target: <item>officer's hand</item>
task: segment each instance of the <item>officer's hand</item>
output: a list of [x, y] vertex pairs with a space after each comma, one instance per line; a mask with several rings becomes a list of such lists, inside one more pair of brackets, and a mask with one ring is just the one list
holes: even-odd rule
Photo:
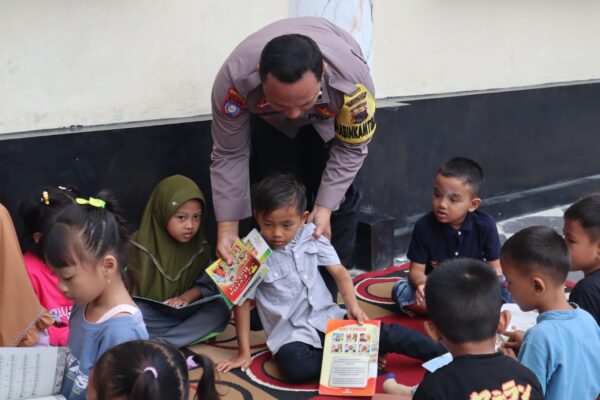
[[330, 220], [332, 211], [328, 208], [315, 204], [312, 211], [308, 217], [308, 222], [314, 223], [316, 227], [312, 237], [316, 240], [322, 235], [326, 236], [331, 241], [331, 224]]
[[233, 264], [233, 259], [229, 253], [229, 251], [235, 242], [238, 238], [238, 221], [222, 221], [217, 223], [217, 229], [218, 231], [217, 236], [216, 255], [223, 260], [229, 265]]

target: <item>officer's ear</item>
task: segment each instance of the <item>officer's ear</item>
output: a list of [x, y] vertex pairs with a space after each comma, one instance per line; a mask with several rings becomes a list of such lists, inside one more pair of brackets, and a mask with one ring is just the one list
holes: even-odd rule
[[323, 78], [328, 66], [326, 62], [323, 62], [323, 67], [322, 78]]
[[259, 71], [260, 70], [260, 66], [259, 62], [256, 66], [256, 70]]

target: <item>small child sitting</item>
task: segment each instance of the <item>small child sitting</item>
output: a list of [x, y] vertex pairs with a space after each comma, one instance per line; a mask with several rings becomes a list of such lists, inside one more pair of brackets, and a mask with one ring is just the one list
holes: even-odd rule
[[[140, 400], [160, 400], [164, 399], [181, 400], [189, 400], [189, 382], [188, 365], [180, 352], [175, 348], [167, 344], [152, 341], [136, 340], [117, 345], [106, 352], [98, 359], [91, 372], [87, 393], [87, 400], [106, 400], [115, 399]], [[220, 396], [216, 390], [214, 363], [205, 355], [194, 355], [192, 361], [202, 367], [203, 371], [194, 399], [211, 400], [218, 400]]]
[[567, 301], [564, 291], [564, 284], [570, 268], [569, 254], [565, 240], [552, 229], [544, 226], [532, 226], [518, 232], [507, 240], [501, 251], [501, 264], [506, 277], [509, 289], [516, 302], [523, 311], [538, 310], [537, 324], [524, 333], [520, 331], [503, 333], [511, 339], [504, 344], [507, 353], [514, 356], [513, 349], [518, 350], [518, 357], [521, 363], [535, 373], [544, 391], [545, 398], [549, 400], [568, 399], [595, 399], [600, 393], [600, 356], [600, 327], [588, 312]]
[[57, 212], [68, 206], [74, 204], [77, 194], [74, 190], [58, 186], [60, 187], [46, 187], [25, 199], [20, 203], [19, 212], [23, 221], [25, 233], [29, 243], [29, 250], [22, 255], [33, 288], [42, 306], [46, 308], [54, 320], [54, 324], [47, 329], [51, 346], [67, 346], [69, 330], [68, 324], [73, 302], [66, 298], [58, 286], [58, 278], [43, 261], [45, 257], [42, 244], [42, 234], [50, 225]]
[[[457, 157], [446, 162], [438, 169], [435, 178], [432, 201], [432, 211], [422, 217], [416, 222], [407, 255], [411, 262], [407, 280], [401, 279], [392, 288], [392, 297], [401, 310], [410, 315], [427, 313], [426, 297], [424, 289], [428, 274], [448, 258], [471, 258], [486, 261], [496, 272], [498, 276], [502, 276], [499, 260], [500, 242], [495, 221], [491, 216], [477, 210], [481, 202], [478, 193], [483, 180], [483, 169], [472, 159]], [[503, 298], [506, 303], [511, 301], [508, 291], [503, 287]]]
[[581, 199], [572, 205], [565, 211], [564, 220], [563, 235], [570, 251], [572, 271], [583, 271], [584, 277], [575, 286], [570, 293], [569, 300], [590, 313], [600, 326], [600, 194], [596, 193]]
[[[528, 369], [513, 359], [495, 350], [497, 333], [506, 330], [510, 320], [510, 312], [501, 310], [502, 302], [500, 285], [493, 270], [482, 261], [470, 259], [454, 259], [444, 261], [441, 266], [430, 274], [426, 284], [431, 321], [425, 321], [425, 328], [433, 338], [442, 342], [452, 355], [453, 359], [449, 364], [425, 376], [414, 395], [414, 399], [482, 399], [486, 398], [543, 399], [542, 389], [535, 375]], [[392, 385], [387, 381], [383, 383], [385, 392], [408, 395], [405, 385]]]

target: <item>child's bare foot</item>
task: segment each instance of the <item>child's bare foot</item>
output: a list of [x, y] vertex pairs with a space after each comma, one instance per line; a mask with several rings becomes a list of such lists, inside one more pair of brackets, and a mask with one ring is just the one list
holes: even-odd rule
[[383, 384], [383, 389], [384, 393], [394, 394], [405, 397], [412, 398], [412, 391], [414, 387], [404, 385], [396, 382], [394, 374], [388, 374], [387, 378]]

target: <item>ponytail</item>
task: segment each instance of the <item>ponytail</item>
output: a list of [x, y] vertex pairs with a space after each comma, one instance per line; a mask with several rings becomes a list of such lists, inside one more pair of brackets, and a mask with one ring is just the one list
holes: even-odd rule
[[161, 393], [158, 374], [154, 367], [146, 367], [143, 372], [139, 375], [132, 388], [129, 398], [131, 400], [160, 400]]
[[220, 400], [220, 395], [216, 389], [216, 381], [215, 366], [212, 360], [208, 356], [201, 354], [195, 354], [192, 358], [197, 365], [203, 369], [202, 375], [198, 383], [196, 394], [194, 398], [196, 400]]

